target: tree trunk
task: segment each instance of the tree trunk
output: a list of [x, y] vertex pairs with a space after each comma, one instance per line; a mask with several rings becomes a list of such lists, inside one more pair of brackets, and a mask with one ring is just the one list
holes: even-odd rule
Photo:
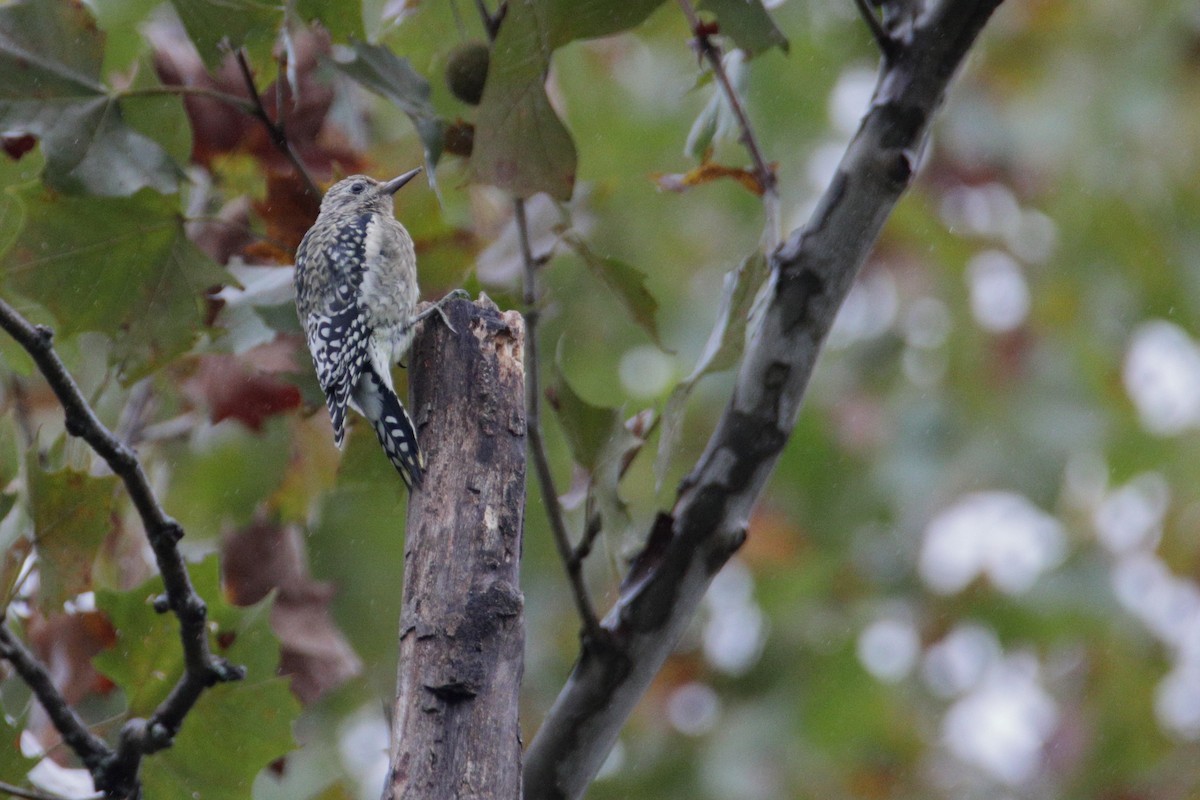
[[455, 333], [435, 315], [427, 320], [409, 355], [413, 413], [428, 466], [423, 488], [412, 493], [408, 508], [398, 684], [392, 728], [391, 768], [383, 799], [519, 798], [521, 794], [521, 746], [518, 724], [518, 695], [523, 669], [523, 600], [518, 580], [522, 544], [525, 489], [524, 325], [517, 312], [500, 313], [491, 301], [483, 297], [477, 303], [457, 300], [444, 306]]

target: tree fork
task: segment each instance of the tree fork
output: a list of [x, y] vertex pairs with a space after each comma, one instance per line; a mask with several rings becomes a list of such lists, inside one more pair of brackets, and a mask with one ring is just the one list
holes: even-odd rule
[[519, 578], [525, 499], [524, 322], [516, 311], [502, 313], [483, 295], [475, 304], [460, 299], [443, 306], [453, 330], [433, 316], [415, 339], [409, 361], [413, 410], [427, 464], [424, 486], [410, 496], [406, 529], [398, 684], [393, 716], [390, 769], [383, 800], [521, 797], [521, 744], [518, 723], [518, 694], [523, 671], [524, 623]]

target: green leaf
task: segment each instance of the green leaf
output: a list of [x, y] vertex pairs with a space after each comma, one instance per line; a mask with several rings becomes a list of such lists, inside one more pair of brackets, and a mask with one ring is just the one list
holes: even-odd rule
[[24, 757], [20, 745], [21, 732], [27, 725], [26, 713], [14, 724], [6, 714], [0, 714], [0, 778], [6, 782], [20, 786], [29, 786], [28, 782], [23, 779], [40, 759]]
[[492, 49], [489, 72], [478, 114], [471, 167], [474, 180], [494, 185], [522, 198], [542, 191], [559, 200], [570, 199], [576, 177], [577, 155], [570, 133], [554, 111], [543, 86], [553, 50], [573, 40], [608, 35], [636, 26], [661, 4], [663, 0], [586, 0], [579, 2], [548, 0], [544, 2], [511, 4]]
[[[146, 760], [141, 774], [147, 797], [197, 797], [207, 800], [243, 800], [250, 795], [250, 786], [259, 770], [295, 747], [290, 727], [300, 711], [298, 703], [288, 690], [286, 679], [276, 677], [280, 648], [268, 625], [271, 599], [242, 610], [223, 602], [215, 555], [189, 569], [196, 590], [207, 603], [215, 652], [246, 668], [245, 680], [216, 686], [204, 693], [188, 717], [171, 748]], [[148, 714], [180, 677], [184, 663], [175, 619], [155, 612], [150, 600], [162, 592], [160, 577], [129, 593], [97, 592], [97, 605], [110, 616], [118, 635], [116, 647], [93, 658], [93, 664], [127, 693], [131, 714]]]
[[228, 52], [244, 47], [252, 54], [255, 65], [270, 63], [270, 50], [283, 20], [283, 7], [281, 3], [274, 3], [263, 0], [170, 0], [207, 68], [214, 71]]
[[295, 0], [295, 11], [305, 22], [318, 21], [329, 31], [334, 41], [345, 42], [355, 39], [365, 39], [362, 0]]
[[556, 414], [575, 462], [590, 472], [594, 471], [600, 462], [610, 440], [624, 430], [622, 417], [618, 409], [598, 406], [586, 401], [573, 390], [562, 371], [560, 361], [561, 343], [555, 361], [551, 405]]
[[[0, 494], [0, 608], [7, 608], [17, 592], [24, 566], [33, 544], [31, 527], [27, 518], [28, 504], [23, 504], [19, 512], [9, 517], [19, 498], [18, 493]], [[8, 486], [18, 475], [25, 455], [17, 450], [24, 450], [23, 443], [18, 447], [20, 434], [14, 415], [10, 416], [0, 429], [0, 486]]]
[[177, 190], [179, 170], [157, 143], [129, 127], [123, 120], [120, 106], [100, 80], [104, 40], [82, 3], [19, 1], [0, 8], [0, 130], [28, 132], [40, 138], [46, 159], [44, 179], [48, 185], [62, 192], [124, 197], [146, 187], [169, 193]]
[[616, 295], [635, 323], [647, 333], [657, 346], [662, 347], [657, 326], [656, 315], [659, 305], [646, 286], [646, 274], [632, 265], [615, 258], [598, 256], [578, 237], [569, 234], [564, 240], [584, 262], [590, 271], [604, 282]]
[[699, 0], [698, 9], [713, 13], [717, 17], [721, 33], [729, 37], [749, 56], [757, 55], [773, 47], [778, 47], [786, 53], [789, 47], [787, 39], [776, 25], [760, 0]]
[[114, 525], [115, 493], [119, 480], [115, 477], [97, 478], [69, 469], [53, 472], [42, 471], [31, 448], [27, 466], [29, 510], [33, 523], [40, 578], [40, 602], [46, 610], [60, 610], [65, 601], [92, 587], [91, 572], [99, 547]]
[[218, 536], [227, 525], [240, 525], [248, 522], [263, 499], [278, 487], [286, 471], [290, 456], [290, 438], [289, 419], [276, 416], [268, 421], [262, 433], [254, 433], [234, 423], [225, 423], [200, 447], [181, 444], [170, 451], [175, 474], [167, 498], [167, 505], [189, 533], [189, 538], [206, 539]]
[[139, 29], [140, 25], [153, 10], [161, 4], [162, 0], [89, 0], [88, 5], [92, 10], [101, 29], [106, 33], [103, 74], [126, 71], [147, 47]]
[[[181, 96], [166, 94], [124, 97], [121, 107], [130, 128], [154, 140], [177, 163], [186, 163], [190, 160], [193, 148], [193, 132]], [[129, 91], [154, 90], [161, 86], [154, 69], [152, 55], [148, 55], [135, 66], [136, 72]]]
[[618, 542], [629, 527], [630, 519], [626, 504], [621, 500], [618, 490], [625, 454], [641, 446], [642, 441], [631, 433], [626, 426], [620, 409], [597, 406], [584, 399], [573, 390], [561, 369], [562, 344], [561, 339], [554, 363], [554, 379], [551, 405], [555, 412], [575, 462], [589, 473], [589, 492], [595, 500], [603, 521], [603, 529]]
[[[156, 577], [146, 584], [130, 592], [120, 592], [104, 589], [96, 591], [96, 606], [106, 614], [116, 630], [116, 641], [114, 647], [97, 654], [92, 660], [93, 666], [124, 690], [130, 715], [148, 716], [168, 694], [184, 670], [184, 658], [180, 642], [177, 620], [170, 614], [157, 614], [152, 605], [153, 598], [162, 592], [162, 578]], [[216, 598], [202, 594], [203, 599], [210, 604]]]
[[4, 254], [16, 240], [24, 224], [24, 206], [7, 191], [0, 195], [0, 255]]
[[361, 85], [391, 101], [407, 115], [413, 123], [421, 140], [431, 174], [440, 157], [442, 149], [442, 123], [430, 101], [431, 90], [428, 81], [413, 69], [407, 59], [399, 58], [386, 47], [358, 41], [353, 44], [353, 57], [334, 61], [338, 69]]
[[[715, 81], [709, 81], [710, 98], [695, 120], [685, 143], [685, 153], [700, 162], [706, 161], [715, 142], [737, 139], [741, 132], [736, 117], [721, 86]], [[744, 57], [738, 52], [730, 52], [723, 57], [723, 64], [732, 89], [740, 97], [744, 96], [745, 78]]]
[[59, 333], [66, 336], [86, 331], [99, 331], [114, 338], [114, 357], [121, 363], [122, 379], [128, 383], [189, 348], [204, 322], [203, 292], [228, 277], [186, 239], [177, 199], [165, 197], [146, 189], [129, 198], [100, 199], [53, 195], [31, 185], [15, 193], [25, 207], [26, 224], [7, 258], [7, 284], [15, 291], [42, 305], [56, 317]]
[[761, 252], [755, 252], [725, 276], [723, 294], [717, 316], [705, 346], [691, 374], [674, 389], [663, 411], [659, 448], [654, 467], [656, 483], [661, 486], [672, 456], [679, 444], [686, 401], [698, 381], [707, 374], [728, 369], [736, 364], [745, 347], [747, 331], [757, 292], [768, 271], [767, 260]]
[[[32, 548], [32, 542], [26, 535], [22, 525], [8, 523], [0, 527], [0, 602], [6, 608], [15, 597], [22, 583], [21, 579], [28, 556]], [[15, 504], [16, 496], [2, 495], [3, 504], [10, 507]], [[9, 511], [5, 511], [6, 517]]]
[[363, 661], [365, 672], [360, 685], [345, 690], [355, 695], [364, 688], [394, 684], [397, 652], [395, 632], [377, 624], [380, 619], [398, 620], [402, 594], [395, 590], [395, 579], [403, 570], [405, 503], [394, 469], [382, 454], [372, 432], [360, 425], [351, 433], [338, 479], [339, 485], [321, 497], [320, 510], [308, 537], [313, 573], [339, 587], [331, 605], [337, 623]]
[[577, 166], [577, 153], [570, 134], [555, 113], [540, 83], [509, 79], [498, 69], [493, 71], [496, 80], [489, 78], [480, 107], [471, 162], [474, 180], [502, 188], [517, 197], [526, 198], [543, 191], [555, 199], [568, 200], [573, 192]]
[[529, 13], [536, 17], [539, 40], [548, 44], [549, 49], [544, 51], [548, 57], [551, 50], [578, 39], [587, 39], [611, 35], [638, 26], [666, 0], [542, 0], [542, 2], [525, 4], [529, 9]]

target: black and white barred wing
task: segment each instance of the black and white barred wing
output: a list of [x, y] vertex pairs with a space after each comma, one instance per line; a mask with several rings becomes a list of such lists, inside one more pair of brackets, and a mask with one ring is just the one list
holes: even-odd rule
[[305, 324], [308, 347], [313, 356], [318, 380], [324, 392], [334, 432], [335, 443], [341, 448], [344, 438], [346, 411], [368, 355], [369, 333], [364, 324], [363, 315], [353, 303], [330, 314], [310, 314]]

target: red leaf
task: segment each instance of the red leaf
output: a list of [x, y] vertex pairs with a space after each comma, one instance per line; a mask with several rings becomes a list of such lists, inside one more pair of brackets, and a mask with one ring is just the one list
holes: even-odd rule
[[296, 370], [291, 357], [293, 349], [288, 342], [274, 342], [254, 349], [241, 356], [225, 355], [208, 355], [200, 357], [198, 371], [185, 383], [185, 390], [198, 402], [209, 407], [211, 420], [214, 424], [226, 419], [234, 419], [258, 432], [267, 418], [300, 407], [301, 394], [295, 385], [272, 374], [278, 372]]
[[291, 263], [292, 255], [306, 232], [315, 223], [321, 199], [310, 196], [303, 181], [293, 172], [269, 172], [267, 178], [267, 194], [265, 200], [255, 205], [255, 209], [266, 224], [266, 240], [250, 249], [256, 254], [280, 255], [284, 257], [281, 263]]
[[15, 135], [7, 135], [0, 137], [0, 146], [9, 157], [14, 161], [18, 160], [36, 146], [37, 142], [37, 138], [29, 134], [17, 134]]

